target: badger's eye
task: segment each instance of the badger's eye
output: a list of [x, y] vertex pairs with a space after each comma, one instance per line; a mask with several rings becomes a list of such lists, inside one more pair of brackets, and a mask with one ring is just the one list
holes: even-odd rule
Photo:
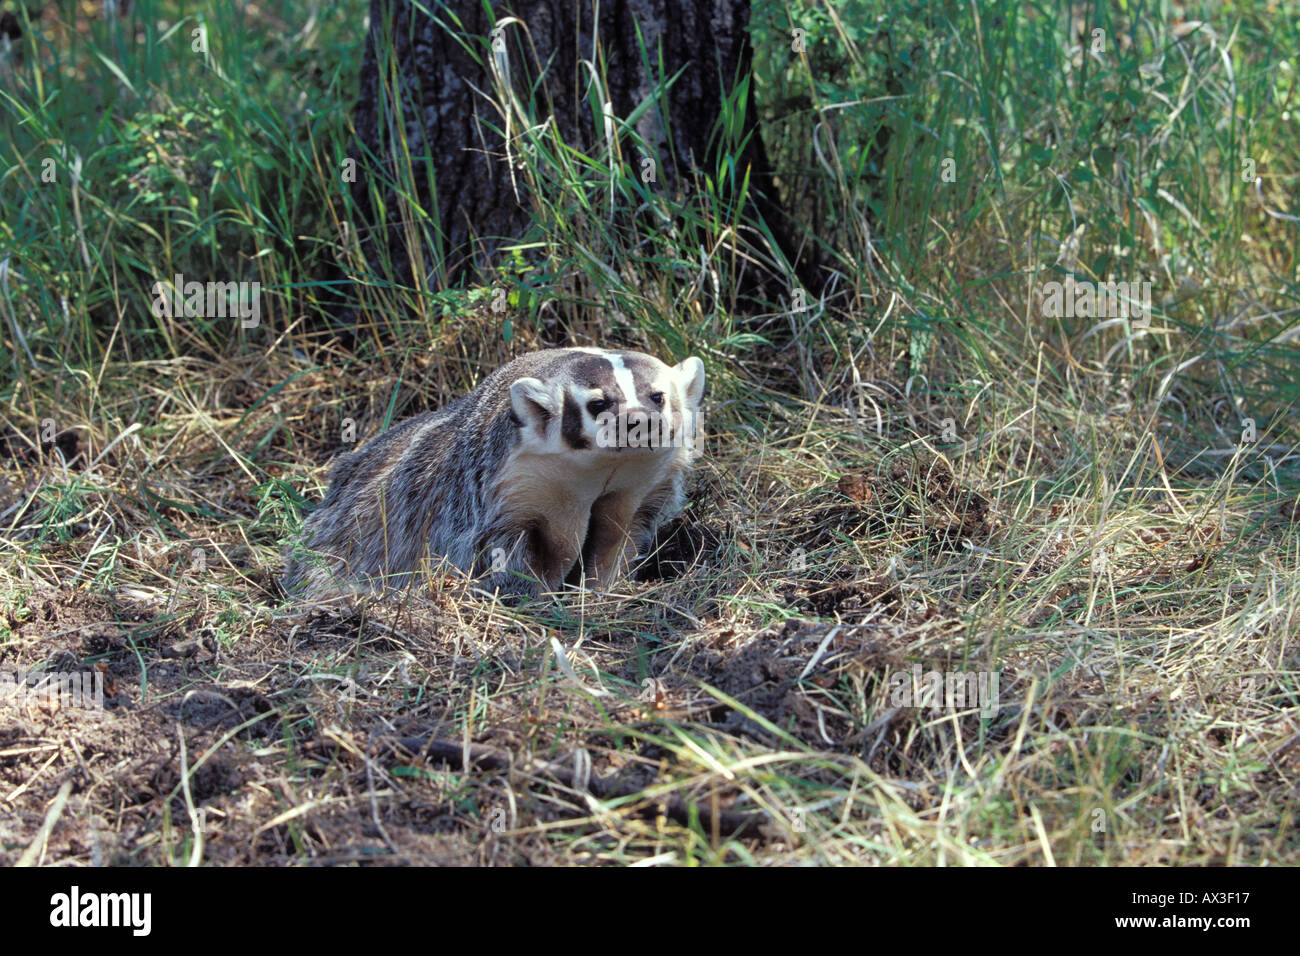
[[664, 399], [664, 394], [661, 392], [655, 392], [649, 396], [651, 401], [656, 407], [661, 408], [663, 407]]
[[612, 400], [604, 399], [595, 399], [588, 403], [587, 409], [593, 418], [598, 416], [603, 412], [610, 408], [613, 404]]

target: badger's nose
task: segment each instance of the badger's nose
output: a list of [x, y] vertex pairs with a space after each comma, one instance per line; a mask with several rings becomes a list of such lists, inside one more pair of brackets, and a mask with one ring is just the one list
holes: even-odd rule
[[635, 408], [625, 412], [627, 446], [641, 448], [650, 446], [653, 441], [652, 417], [643, 409]]

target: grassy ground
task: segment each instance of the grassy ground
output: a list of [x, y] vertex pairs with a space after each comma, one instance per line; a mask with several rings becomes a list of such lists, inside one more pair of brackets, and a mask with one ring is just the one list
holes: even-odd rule
[[[91, 3], [27, 7], [0, 0], [22, 35], [0, 50], [0, 540], [0, 670], [95, 671], [105, 678], [105, 708], [87, 711], [36, 698], [0, 704], [0, 860], [55, 863], [530, 863], [1241, 864], [1297, 862], [1300, 458], [1297, 454], [1300, 10], [1292, 3], [887, 5], [866, 0], [755, 1], [756, 85], [783, 197], [836, 273], [824, 296], [739, 312], [727, 289], [737, 253], [770, 254], [702, 195], [684, 198], [679, 228], [636, 239], [609, 227], [608, 210], [667, 202], [597, 154], [577, 163], [555, 140], [538, 140], [520, 174], [548, 184], [531, 240], [547, 265], [511, 264], [492, 285], [461, 291], [397, 288], [362, 262], [343, 170], [361, 54], [363, 3], [178, 6], [142, 0], [116, 20]], [[614, 600], [573, 591], [539, 607], [511, 610], [442, 578], [394, 603], [303, 609], [283, 605], [274, 586], [282, 548], [323, 490], [329, 458], [398, 418], [443, 403], [519, 350], [561, 342], [631, 344], [667, 358], [699, 353], [708, 365], [707, 443], [689, 509], [652, 564]], [[154, 314], [152, 287], [175, 276], [261, 283], [261, 322]], [[1152, 282], [1152, 321], [1049, 314], [1047, 284], [1076, 279]], [[913, 674], [970, 675], [995, 698], [932, 703], [911, 693]], [[330, 330], [321, 305], [349, 296], [361, 317], [355, 336]], [[347, 288], [322, 284], [335, 261], [366, 281]]]

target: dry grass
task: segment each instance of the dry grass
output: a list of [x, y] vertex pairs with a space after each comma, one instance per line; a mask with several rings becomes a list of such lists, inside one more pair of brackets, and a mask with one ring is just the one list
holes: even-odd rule
[[[552, 123], [519, 173], [537, 187], [536, 240], [483, 289], [404, 289], [395, 262], [362, 259], [354, 197], [339, 182], [361, 54], [356, 5], [204, 5], [210, 53], [191, 55], [189, 15], [165, 0], [137, 0], [117, 23], [47, 5], [0, 58], [0, 211], [0, 672], [101, 674], [103, 710], [35, 696], [0, 703], [0, 862], [183, 864], [465, 863], [1294, 864], [1299, 748], [1300, 503], [1294, 214], [1297, 16], [1237, 6], [1198, 23], [1110, 5], [900, 7], [873, 0], [754, 3], [755, 82], [782, 191], [834, 273], [822, 296], [740, 306], [736, 263], [779, 258], [708, 194], [664, 197], [604, 153], [603, 119], [591, 142], [562, 142]], [[295, 609], [275, 589], [281, 558], [353, 420], [359, 441], [463, 391], [519, 350], [560, 343], [623, 345], [708, 364], [707, 441], [687, 512], [641, 575], [610, 596], [576, 592], [514, 610], [439, 576], [394, 602]], [[1152, 325], [1045, 315], [1043, 285], [1066, 275], [1154, 280]], [[262, 324], [151, 314], [149, 289], [177, 273], [209, 281], [261, 281]], [[917, 707], [909, 675], [997, 675], [995, 699]], [[396, 204], [416, 254], [436, 229], [422, 211]], [[674, 225], [643, 236], [613, 226], [630, 208]], [[792, 25], [809, 29], [809, 54], [791, 56]], [[337, 264], [357, 282], [343, 287], [321, 278]], [[1087, 51], [1093, 24], [1108, 38], [1104, 54]]]
[[[104, 668], [111, 693], [102, 712], [26, 702], [0, 733], [0, 796], [10, 808], [2, 853], [10, 862], [27, 849], [62, 781], [75, 781], [74, 794], [39, 854], [44, 861], [165, 863], [494, 862], [1250, 863], [1296, 861], [1292, 828], [1298, 767], [1295, 640], [1300, 579], [1292, 506], [1231, 475], [1166, 491], [1155, 450], [1125, 414], [1084, 416], [1041, 399], [1027, 419], [996, 384], [980, 392], [993, 422], [980, 446], [981, 471], [954, 474], [950, 462], [973, 458], [905, 435], [926, 409], [896, 394], [899, 386], [859, 368], [857, 392], [882, 394], [880, 425], [833, 402], [801, 403], [756, 381], [747, 400], [714, 401], [712, 430], [690, 509], [650, 575], [605, 597], [579, 592], [513, 611], [442, 577], [394, 602], [302, 609], [281, 606], [273, 584], [283, 534], [293, 527], [283, 489], [320, 490], [330, 446], [321, 422], [353, 409], [362, 437], [372, 432], [397, 381], [377, 374], [361, 383], [341, 364], [297, 370], [265, 361], [154, 364], [151, 391], [131, 397], [106, 383], [69, 434], [46, 448], [27, 442], [39, 419], [11, 416], [7, 460], [4, 667]], [[997, 708], [900, 706], [889, 677], [913, 669], [999, 673]], [[455, 334], [468, 359], [458, 364], [449, 341], [414, 350], [404, 379], [413, 411], [500, 358], [489, 344], [477, 355], [470, 322]], [[826, 355], [826, 396], [842, 393], [855, 374]], [[247, 463], [258, 448], [269, 481], [258, 482]], [[437, 742], [425, 757], [408, 753], [415, 739]], [[1115, 471], [1132, 476], [1121, 496]], [[756, 441], [745, 422], [764, 421]]]

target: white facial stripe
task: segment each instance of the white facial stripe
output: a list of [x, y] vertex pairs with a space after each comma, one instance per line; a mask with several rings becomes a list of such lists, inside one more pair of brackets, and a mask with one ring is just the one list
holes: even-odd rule
[[610, 362], [616, 383], [622, 392], [624, 397], [623, 407], [628, 410], [642, 407], [636, 392], [635, 382], [632, 373], [626, 366], [620, 356], [614, 355], [605, 355], [606, 360]]

